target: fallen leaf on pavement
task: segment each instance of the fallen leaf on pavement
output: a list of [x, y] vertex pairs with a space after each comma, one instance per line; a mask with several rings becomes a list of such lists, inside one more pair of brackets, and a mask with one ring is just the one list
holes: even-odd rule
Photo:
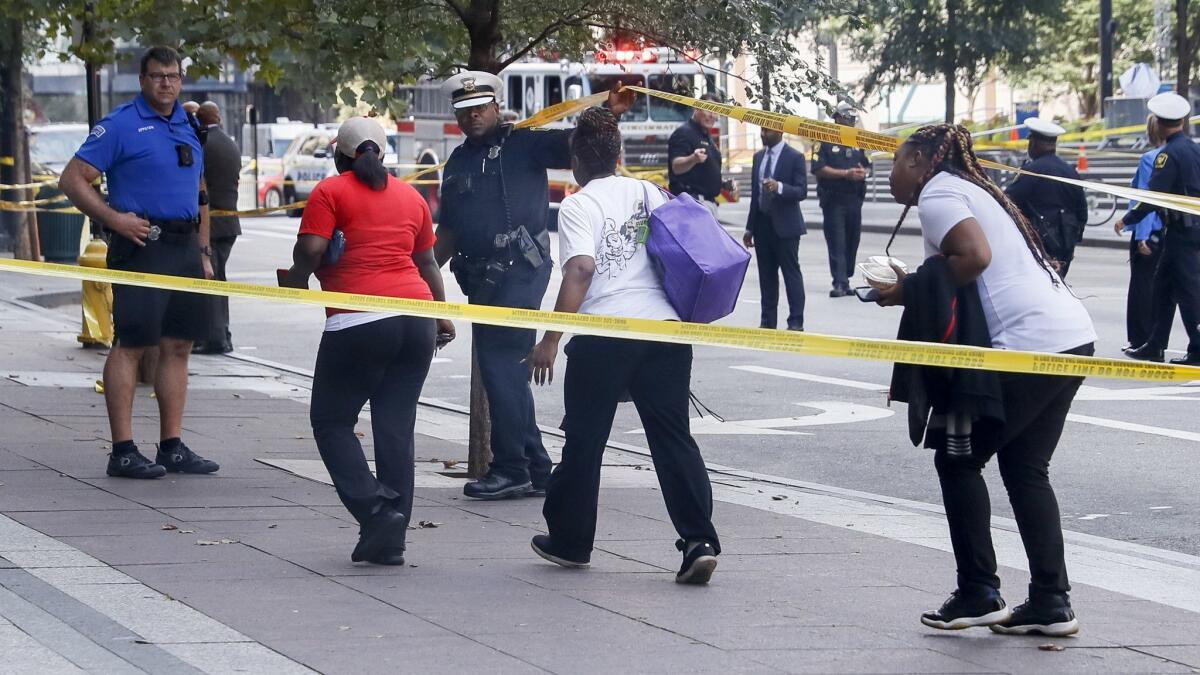
[[242, 394], [234, 393], [231, 395], [235, 398], [239, 399], [243, 398]]
[[222, 539], [218, 540], [197, 540], [196, 545], [205, 546], [209, 546], [225, 544], [231, 544], [238, 543], [237, 541], [229, 539]]
[[786, 495], [773, 495], [771, 500], [780, 501], [787, 499]]
[[1051, 651], [1058, 652], [1065, 651], [1066, 647], [1058, 644], [1052, 643], [1047, 643], [1038, 646], [1038, 649], [1042, 651]]
[[94, 389], [96, 393], [101, 394], [105, 393], [104, 385], [102, 380], [96, 380]]
[[190, 534], [195, 532], [194, 530], [186, 529], [182, 529], [177, 531], [181, 534]]
[[446, 460], [442, 462], [445, 469], [447, 469], [455, 467], [459, 464], [458, 460]]
[[433, 521], [423, 520], [418, 522], [418, 528], [436, 528], [443, 524]]
[[268, 529], [273, 529], [278, 527], [278, 525], [276, 524], [270, 524], [266, 527], [268, 527]]
[[168, 523], [162, 525], [161, 528], [163, 530], [172, 531], [178, 529], [178, 526]]
[[349, 626], [339, 626], [339, 630], [342, 631], [348, 631], [352, 628]]

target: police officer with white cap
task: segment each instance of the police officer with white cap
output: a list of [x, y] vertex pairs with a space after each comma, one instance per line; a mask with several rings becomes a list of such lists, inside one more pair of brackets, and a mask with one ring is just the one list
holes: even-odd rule
[[[549, 206], [547, 169], [570, 169], [569, 144], [572, 130], [516, 129], [500, 119], [501, 79], [489, 72], [469, 71], [452, 76], [443, 85], [443, 91], [451, 98], [455, 116], [466, 139], [450, 156], [443, 173], [440, 216], [435, 253], [439, 266], [450, 260], [451, 269], [471, 304], [539, 309], [553, 268], [546, 224]], [[535, 344], [535, 331], [477, 324], [473, 326], [473, 339], [481, 377], [490, 405], [492, 462], [485, 478], [466, 484], [463, 494], [478, 499], [499, 499], [535, 495], [542, 496], [552, 467], [537, 427], [527, 365], [523, 361]], [[607, 104], [617, 116], [629, 108], [634, 93], [612, 91]]]
[[[1185, 357], [1170, 360], [1173, 365], [1200, 365], [1200, 217], [1172, 210], [1164, 209], [1142, 202], [1123, 218], [1127, 225], [1135, 225], [1151, 212], [1158, 210], [1166, 226], [1160, 262], [1155, 272], [1154, 295], [1170, 294], [1178, 304], [1189, 340]], [[1147, 107], [1157, 120], [1160, 132], [1168, 140], [1155, 160], [1148, 188], [1153, 191], [1190, 196], [1200, 196], [1200, 151], [1185, 130], [1192, 108], [1188, 100], [1174, 92], [1164, 92], [1150, 99]], [[1172, 319], [1165, 316], [1157, 319], [1146, 344], [1126, 351], [1127, 355], [1135, 359], [1161, 362], [1170, 336]]]
[[[866, 180], [872, 164], [862, 149], [828, 143], [819, 143], [814, 146], [811, 157], [813, 174], [817, 179], [818, 197], [823, 216], [823, 234], [826, 242], [832, 282], [830, 297], [845, 297], [851, 295], [849, 279], [854, 270], [861, 233], [863, 203], [865, 199]], [[848, 103], [843, 101], [837, 105], [834, 115], [835, 124], [854, 127], [857, 120], [855, 109]]]
[[[1074, 254], [1075, 245], [1081, 240], [1088, 215], [1088, 210], [1084, 190], [1080, 187], [1048, 179], [1020, 174], [1007, 189], [1006, 194], [1018, 207], [1038, 233], [1046, 251], [1058, 264], [1059, 275], [1065, 278]], [[1060, 125], [1035, 117], [1025, 120], [1025, 126], [1029, 130], [1028, 151], [1030, 159], [1021, 168], [1033, 173], [1079, 179], [1079, 173], [1056, 154], [1057, 140], [1065, 131]]]

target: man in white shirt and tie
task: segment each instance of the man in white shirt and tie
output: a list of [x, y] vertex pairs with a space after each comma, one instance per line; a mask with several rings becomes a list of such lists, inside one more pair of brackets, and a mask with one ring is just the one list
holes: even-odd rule
[[761, 134], [764, 148], [753, 156], [751, 201], [744, 238], [745, 246], [756, 249], [761, 299], [761, 328], [777, 328], [777, 309], [779, 297], [779, 277], [782, 272], [788, 304], [787, 329], [802, 331], [805, 295], [798, 257], [799, 238], [807, 232], [798, 203], [807, 196], [807, 176], [804, 156], [784, 142], [782, 132], [763, 128]]

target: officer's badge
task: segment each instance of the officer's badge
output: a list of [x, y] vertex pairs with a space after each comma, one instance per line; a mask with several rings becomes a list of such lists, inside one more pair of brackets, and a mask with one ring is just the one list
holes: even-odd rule
[[841, 150], [841, 146], [834, 145], [831, 149], [833, 153], [835, 153], [840, 154]]
[[472, 77], [467, 78], [463, 78], [462, 83], [462, 88], [464, 92], [474, 92], [476, 88], [476, 79]]
[[490, 146], [488, 153], [488, 159], [494, 160], [498, 158], [500, 154], [500, 146]]
[[1168, 157], [1167, 153], [1165, 151], [1159, 153], [1155, 159], [1154, 168], [1158, 169], [1164, 167], [1167, 161]]
[[148, 236], [149, 241], [157, 241], [161, 235], [162, 231], [160, 226], [156, 225], [151, 225], [149, 229]]

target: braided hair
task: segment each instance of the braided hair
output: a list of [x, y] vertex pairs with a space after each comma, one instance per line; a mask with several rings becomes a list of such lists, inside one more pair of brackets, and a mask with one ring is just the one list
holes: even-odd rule
[[[913, 147], [930, 159], [930, 168], [920, 181], [914, 194], [918, 195], [930, 179], [939, 172], [947, 172], [981, 188], [996, 200], [1010, 217], [1021, 233], [1028, 248], [1041, 267], [1046, 271], [1057, 287], [1059, 283], [1054, 263], [1046, 252], [1040, 237], [1021, 211], [986, 173], [974, 152], [971, 133], [963, 125], [939, 124], [921, 127], [906, 140], [904, 145]], [[903, 222], [911, 206], [907, 204], [897, 224], [897, 230]]]
[[616, 117], [608, 109], [597, 107], [589, 107], [579, 114], [577, 125], [571, 139], [571, 152], [588, 174], [594, 176], [609, 174], [614, 172], [622, 151], [622, 141]]

